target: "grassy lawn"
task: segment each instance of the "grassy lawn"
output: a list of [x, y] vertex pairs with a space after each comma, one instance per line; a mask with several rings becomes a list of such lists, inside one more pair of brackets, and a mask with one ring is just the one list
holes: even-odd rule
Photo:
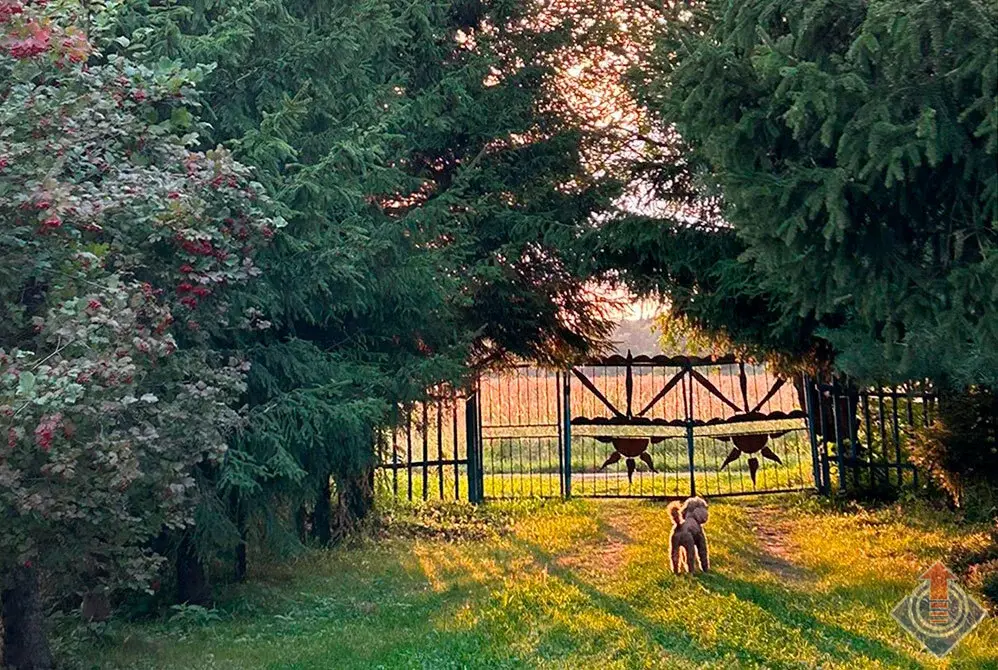
[[704, 577], [672, 576], [664, 549], [670, 527], [664, 504], [649, 502], [556, 501], [492, 507], [483, 512], [434, 510], [407, 521], [394, 520], [395, 537], [365, 541], [356, 547], [311, 553], [294, 563], [257, 570], [249, 583], [227, 591], [216, 612], [141, 624], [113, 624], [100, 641], [62, 642], [82, 667], [187, 669], [450, 668], [850, 668], [998, 668], [998, 624], [989, 618], [943, 662], [923, 653], [889, 616], [890, 609], [916, 582], [921, 570], [942, 556], [951, 542], [983, 542], [981, 529], [952, 527], [947, 516], [922, 510], [917, 515], [894, 509], [841, 513], [803, 498], [774, 497], [712, 502], [709, 530], [715, 572]]

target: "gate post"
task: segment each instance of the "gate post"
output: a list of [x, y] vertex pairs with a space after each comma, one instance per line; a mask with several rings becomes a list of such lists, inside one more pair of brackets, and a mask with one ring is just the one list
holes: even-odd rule
[[836, 457], [838, 470], [839, 490], [840, 494], [846, 491], [845, 459], [842, 453], [843, 443], [843, 438], [841, 434], [840, 425], [841, 421], [839, 408], [840, 392], [841, 388], [838, 379], [834, 379], [832, 385], [832, 418], [834, 426], [834, 436], [836, 448]]
[[562, 376], [563, 380], [562, 399], [563, 408], [562, 415], [562, 422], [563, 450], [564, 454], [562, 474], [564, 496], [569, 499], [572, 494], [571, 488], [572, 484], [572, 452], [571, 423], [571, 375], [567, 373]]
[[[810, 377], [805, 374], [802, 380], [804, 391], [805, 409], [807, 416], [808, 433], [810, 442], [812, 458], [812, 467], [815, 486], [819, 493], [828, 494], [827, 484], [822, 481], [822, 470], [818, 448], [816, 428], [815, 429], [814, 409], [812, 399], [812, 381]], [[816, 391], [816, 382], [814, 382]]]
[[479, 406], [479, 391], [475, 383], [470, 390], [466, 401], [465, 412], [466, 440], [468, 476], [468, 498], [470, 503], [481, 503], [484, 499], [484, 485], [481, 448], [482, 450], [481, 430]]
[[689, 382], [688, 386], [687, 409], [687, 441], [688, 461], [690, 480], [690, 496], [697, 496], [695, 477], [695, 447], [693, 421], [695, 416], [694, 411], [694, 397], [695, 393], [693, 383], [692, 369], [693, 369], [692, 363], [688, 361], [686, 365], [687, 369], [687, 374]]

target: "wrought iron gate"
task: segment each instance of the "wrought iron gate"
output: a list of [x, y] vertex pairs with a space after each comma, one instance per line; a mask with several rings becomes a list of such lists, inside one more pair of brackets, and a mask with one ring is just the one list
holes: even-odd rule
[[905, 487], [919, 487], [919, 472], [908, 459], [909, 443], [914, 432], [931, 424], [937, 411], [938, 393], [928, 382], [918, 381], [892, 387], [856, 387], [842, 380], [824, 381], [806, 380], [806, 408], [808, 413], [811, 438], [817, 458], [817, 488], [825, 494], [834, 490], [891, 495]]
[[806, 433], [805, 413], [800, 401], [802, 385], [772, 376], [765, 368], [737, 361], [734, 357], [714, 358], [630, 356], [606, 358], [565, 372], [522, 367], [482, 378], [479, 385], [482, 487], [484, 498], [574, 496], [597, 497], [682, 497], [695, 494], [715, 496], [794, 491], [816, 488], [815, 453]]
[[564, 371], [522, 366], [480, 376], [474, 388], [462, 393], [445, 387], [430, 389], [425, 400], [400, 408], [395, 425], [381, 436], [380, 486], [399, 498], [472, 500], [562, 496], [671, 498], [692, 495], [722, 496], [806, 490], [896, 490], [918, 483], [918, 473], [906, 456], [910, 430], [930, 423], [936, 402], [935, 391], [922, 382], [889, 388], [860, 388], [802, 378], [782, 379], [764, 368], [733, 358], [651, 357], [626, 355], [607, 358]]

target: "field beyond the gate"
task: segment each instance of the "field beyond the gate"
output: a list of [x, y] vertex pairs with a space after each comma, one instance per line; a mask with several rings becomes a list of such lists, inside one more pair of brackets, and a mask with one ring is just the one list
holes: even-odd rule
[[86, 668], [184, 669], [469, 668], [671, 668], [998, 668], [998, 624], [990, 617], [943, 662], [928, 655], [891, 619], [889, 611], [918, 581], [918, 575], [956, 543], [983, 543], [984, 527], [956, 526], [951, 515], [921, 507], [841, 510], [804, 496], [769, 496], [749, 499], [712, 501], [709, 527], [714, 572], [695, 578], [670, 574], [665, 548], [670, 525], [664, 504], [647, 501], [566, 501], [495, 503], [478, 508], [462, 504], [385, 511], [384, 530], [349, 547], [309, 552], [298, 560], [270, 566], [252, 563], [249, 583], [224, 591], [217, 610], [179, 609], [147, 623], [113, 623], [97, 637], [92, 631], [61, 631], [60, 650]]

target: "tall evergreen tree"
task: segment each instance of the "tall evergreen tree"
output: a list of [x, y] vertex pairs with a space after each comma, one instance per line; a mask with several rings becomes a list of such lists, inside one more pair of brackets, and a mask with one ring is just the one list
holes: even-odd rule
[[285, 206], [289, 224], [262, 263], [270, 277], [264, 289], [244, 293], [245, 307], [257, 309], [271, 325], [254, 337], [221, 344], [247, 350], [253, 363], [250, 379], [251, 424], [236, 444], [220, 480], [242, 508], [273, 509], [261, 487], [286, 499], [313, 496], [317, 536], [325, 541], [330, 474], [341, 504], [333, 517], [348, 526], [369, 504], [374, 428], [388, 424], [397, 404], [419, 399], [429, 385], [447, 380], [459, 383], [471, 367], [514, 356], [551, 361], [588, 350], [605, 338], [609, 325], [589, 296], [572, 241], [593, 212], [607, 205], [618, 187], [610, 178], [593, 178], [583, 162], [589, 136], [571, 119], [554, 83], [559, 61], [597, 20], [576, 13], [539, 20], [535, 5], [507, 0], [458, 2], [365, 0], [315, 3], [302, 0], [242, 1], [221, 5], [203, 0], [185, 0], [160, 5], [134, 3], [113, 18], [133, 50], [150, 59], [166, 57], [217, 65], [204, 84], [206, 109], [216, 131], [212, 141], [229, 142], [240, 159], [259, 167], [272, 194]]
[[659, 196], [685, 206], [717, 202], [720, 206], [702, 218], [679, 216], [667, 221], [632, 218], [601, 230], [605, 264], [622, 268], [638, 285], [649, 282], [663, 289], [677, 310], [696, 324], [743, 342], [805, 354], [822, 342], [840, 368], [861, 377], [894, 380], [925, 376], [952, 383], [994, 382], [998, 376], [998, 294], [994, 289], [998, 201], [998, 11], [990, 0], [911, 1], [907, 0], [752, 0], [737, 3], [709, 0], [679, 7], [658, 25], [656, 50], [634, 74], [634, 89], [664, 142], [650, 145], [643, 176], [657, 187]]

